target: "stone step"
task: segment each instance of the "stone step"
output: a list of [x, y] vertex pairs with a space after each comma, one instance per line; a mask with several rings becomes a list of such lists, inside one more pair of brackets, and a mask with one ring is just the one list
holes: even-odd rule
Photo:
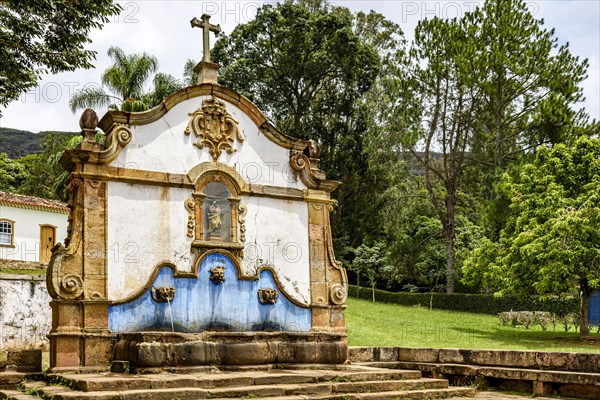
[[[461, 387], [449, 387], [441, 389], [431, 389], [408, 391], [380, 392], [374, 393], [351, 393], [320, 396], [299, 396], [269, 397], [261, 398], [261, 400], [351, 400], [370, 400], [374, 399], [381, 400], [419, 400], [464, 397], [473, 397], [476, 393], [476, 389]], [[219, 400], [221, 399], [212, 399]]]
[[299, 384], [329, 382], [355, 382], [418, 379], [422, 376], [419, 371], [374, 369], [368, 371], [353, 369], [349, 370], [307, 370], [259, 371], [253, 372], [249, 371], [199, 374], [168, 374], [144, 375], [114, 374], [55, 374], [49, 375], [50, 382], [68, 386], [84, 392], [100, 391], [158, 389], [177, 388], [208, 388], [280, 384]]
[[55, 395], [61, 394], [66, 391], [70, 393], [70, 392], [77, 393], [71, 389], [66, 386], [58, 385], [50, 385], [43, 381], [25, 381], [19, 385], [22, 391], [33, 395], [37, 396], [36, 399], [44, 398], [53, 399]]
[[[64, 386], [46, 385], [42, 382], [25, 382], [22, 387], [30, 393], [35, 393], [46, 399], [61, 400], [92, 400], [134, 400], [141, 399], [164, 400], [176, 398], [181, 400], [192, 399], [222, 399], [258, 397], [262, 398], [277, 397], [301, 396], [301, 398], [329, 399], [366, 398], [402, 398], [419, 399], [427, 397], [445, 397], [441, 395], [448, 392], [447, 381], [439, 379], [420, 379], [416, 380], [397, 380], [350, 382], [340, 382], [258, 385], [213, 388], [209, 389], [189, 387], [183, 388], [139, 389], [130, 389], [116, 388], [112, 390], [83, 392], [74, 390]], [[454, 395], [454, 391], [449, 391]]]
[[38, 397], [34, 395], [26, 394], [20, 391], [4, 389], [5, 390], [0, 390], [0, 399], [19, 400], [39, 400], [39, 397]]
[[14, 371], [0, 371], [0, 389], [14, 389], [15, 385], [16, 385], [20, 382], [25, 379], [32, 379], [42, 376], [39, 374], [35, 374], [18, 372]]

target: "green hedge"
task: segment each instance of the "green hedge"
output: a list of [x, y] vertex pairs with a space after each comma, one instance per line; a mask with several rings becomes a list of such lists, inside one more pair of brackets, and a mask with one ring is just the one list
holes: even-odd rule
[[[475, 294], [456, 294], [434, 293], [432, 306], [436, 309], [487, 314], [495, 314], [507, 311], [546, 311], [561, 315], [577, 312], [579, 307], [577, 299], [573, 298], [562, 299], [558, 298], [549, 298], [543, 299], [532, 297], [525, 299], [512, 296], [495, 297], [491, 295]], [[431, 297], [431, 293], [414, 293], [400, 292], [396, 293], [375, 289], [375, 298], [376, 302], [391, 303], [407, 306], [418, 306], [429, 307]], [[349, 297], [367, 300], [372, 300], [372, 289], [349, 285]]]

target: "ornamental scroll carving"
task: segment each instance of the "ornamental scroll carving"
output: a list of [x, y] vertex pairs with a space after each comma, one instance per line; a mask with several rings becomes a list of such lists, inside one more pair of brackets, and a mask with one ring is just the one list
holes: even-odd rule
[[336, 284], [338, 283], [331, 285], [330, 290], [330, 299], [333, 304], [338, 305], [342, 305], [346, 302], [347, 298], [347, 293], [348, 295], [346, 288], [341, 284]]
[[245, 220], [247, 212], [247, 207], [245, 204], [241, 203], [238, 206], [238, 220], [240, 233], [239, 238], [240, 242], [245, 242], [246, 240], [246, 231]]
[[238, 123], [226, 110], [225, 103], [214, 97], [202, 102], [202, 107], [193, 112], [188, 114], [191, 118], [185, 131], [185, 135], [189, 135], [192, 131], [200, 139], [193, 144], [201, 149], [207, 146], [214, 161], [217, 161], [223, 150], [230, 154], [236, 151], [233, 147], [236, 137], [238, 142], [243, 142], [245, 138], [239, 129]]
[[70, 265], [77, 265], [81, 259], [79, 254], [82, 241], [83, 223], [84, 210], [82, 205], [84, 197], [84, 181], [78, 178], [72, 178], [67, 188], [67, 192], [70, 198], [69, 205], [70, 210], [68, 218], [67, 235], [64, 246], [60, 243], [56, 244], [53, 248], [46, 276], [47, 286], [50, 296], [55, 299], [74, 300], [83, 297], [84, 287], [81, 275], [77, 268], [69, 268]]
[[185, 201], [185, 207], [189, 215], [188, 216], [187, 231], [187, 235], [190, 239], [194, 237], [195, 227], [195, 212], [196, 206], [194, 198], [190, 198]]

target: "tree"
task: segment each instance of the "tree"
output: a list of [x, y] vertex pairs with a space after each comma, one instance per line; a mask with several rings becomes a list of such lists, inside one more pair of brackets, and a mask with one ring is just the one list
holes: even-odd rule
[[520, 160], [525, 152], [530, 152], [542, 144], [555, 144], [569, 140], [571, 128], [585, 118], [583, 114], [572, 109], [573, 105], [581, 101], [583, 96], [580, 84], [586, 77], [588, 62], [570, 54], [568, 43], [559, 46], [554, 29], [544, 29], [544, 21], [535, 19], [524, 0], [488, 0], [470, 16], [479, 28], [476, 43], [482, 50], [478, 55], [476, 76], [485, 101], [485, 107], [479, 115], [481, 121], [479, 138], [472, 146], [473, 157], [483, 170], [484, 190], [483, 194], [488, 201], [489, 233], [496, 240], [506, 214], [497, 212], [506, 201], [493, 187], [510, 163]]
[[48, 134], [42, 140], [42, 153], [32, 154], [22, 157], [19, 161], [23, 166], [26, 173], [26, 177], [17, 189], [16, 192], [21, 194], [45, 198], [64, 200], [65, 198], [64, 187], [57, 191], [56, 182], [59, 177], [64, 174], [64, 170], [57, 161], [64, 151], [70, 139], [66, 136], [53, 134]]
[[396, 139], [405, 146], [424, 169], [424, 182], [428, 196], [441, 223], [446, 247], [446, 280], [448, 293], [454, 293], [455, 263], [455, 234], [459, 192], [469, 166], [468, 157], [469, 146], [477, 126], [477, 113], [481, 109], [480, 88], [474, 85], [472, 60], [476, 57], [476, 49], [470, 42], [470, 36], [475, 28], [467, 18], [449, 21], [435, 18], [419, 22], [415, 32], [415, 39], [411, 47], [408, 62], [403, 61], [407, 69], [398, 82], [389, 82], [396, 89], [393, 93], [398, 96], [392, 104], [399, 105], [395, 114], [388, 127]]
[[0, 78], [0, 105], [6, 106], [24, 92], [36, 85], [44, 73], [55, 73], [74, 70], [78, 68], [91, 68], [96, 55], [95, 51], [85, 50], [85, 45], [90, 42], [89, 33], [94, 29], [99, 29], [108, 22], [110, 17], [119, 13], [122, 8], [110, 0], [103, 0], [91, 2], [75, 2], [68, 0], [52, 0], [30, 1], [6, 0], [0, 2]]
[[375, 288], [378, 281], [386, 276], [390, 269], [388, 255], [385, 249], [386, 246], [384, 242], [379, 241], [370, 246], [365, 243], [361, 244], [355, 251], [355, 257], [351, 265], [351, 269], [356, 272], [359, 277], [363, 274], [366, 274], [372, 289], [372, 301], [375, 302]]
[[551, 149], [545, 146], [539, 148], [532, 163], [524, 165], [516, 178], [505, 173], [501, 187], [511, 201], [510, 212], [507, 226], [501, 233], [499, 243], [485, 239], [471, 254], [465, 265], [465, 281], [472, 284], [478, 284], [502, 294], [507, 293], [546, 295], [551, 294], [563, 296], [577, 294], [581, 299], [580, 318], [580, 333], [582, 337], [588, 334], [588, 304], [593, 290], [600, 288], [600, 139], [582, 136], [571, 146], [560, 144]]
[[[401, 283], [404, 289], [414, 290], [428, 288], [430, 293], [446, 289], [446, 262], [447, 258], [445, 241], [442, 232], [442, 226], [430, 201], [421, 176], [410, 176], [405, 178], [403, 184], [394, 185], [383, 194], [387, 199], [382, 211], [386, 215], [384, 226], [392, 268], [388, 277], [389, 281], [395, 283]], [[466, 217], [473, 213], [473, 209], [466, 206], [470, 202], [463, 193], [459, 193], [459, 198], [463, 206], [456, 218], [456, 259], [457, 271], [461, 270], [464, 259], [463, 255], [469, 251], [482, 235], [481, 229]]]
[[142, 96], [142, 101], [150, 107], [153, 107], [159, 104], [172, 93], [182, 88], [184, 86], [176, 78], [169, 74], [161, 73], [157, 73], [153, 80], [154, 87], [153, 91], [149, 93]]
[[554, 29], [548, 30], [543, 27], [544, 21], [533, 17], [526, 2], [522, 0], [488, 0], [471, 15], [481, 29], [481, 43], [487, 51], [483, 52], [479, 62], [481, 85], [484, 90], [487, 114], [482, 127], [487, 134], [493, 148], [492, 162], [499, 168], [503, 168], [519, 154], [545, 143], [552, 144], [563, 142], [567, 139], [569, 129], [574, 123], [577, 113], [569, 107], [583, 99], [583, 93], [579, 84], [586, 78], [587, 60], [581, 61], [569, 52], [569, 43], [559, 46]]
[[[66, 143], [64, 148], [54, 148], [54, 154], [50, 151], [46, 152], [47, 156], [47, 163], [50, 171], [58, 171], [53, 176], [51, 189], [55, 198], [65, 201], [68, 201], [67, 192], [67, 182], [71, 172], [66, 171], [60, 164], [60, 160], [64, 153], [64, 151], [76, 148], [83, 140], [83, 135], [74, 135]], [[97, 143], [103, 143], [105, 138], [104, 134], [98, 132], [95, 137]], [[62, 173], [58, 173], [61, 171], [62, 169]]]
[[0, 191], [7, 192], [15, 192], [17, 189], [26, 178], [26, 173], [22, 164], [15, 160], [10, 159], [6, 153], [0, 153]]
[[523, 0], [487, 0], [482, 6], [458, 19], [444, 20], [436, 18], [419, 22], [408, 56], [399, 51], [397, 66], [384, 81], [383, 102], [388, 108], [379, 111], [378, 120], [384, 132], [403, 144], [423, 166], [429, 197], [441, 222], [447, 249], [448, 292], [454, 291], [456, 214], [462, 205], [458, 193], [476, 193], [487, 212], [489, 235], [493, 238], [503, 224], [504, 212], [497, 213], [507, 201], [494, 189], [494, 183], [503, 171], [540, 143], [558, 143], [567, 139], [572, 126], [584, 117], [570, 109], [581, 98], [581, 89], [578, 85], [585, 77], [587, 63], [570, 54], [567, 45], [559, 46], [552, 30], [544, 30], [542, 21], [534, 19]]
[[198, 77], [196, 73], [193, 71], [197, 63], [197, 62], [191, 59], [188, 59], [185, 64], [184, 66], [183, 77], [183, 85], [187, 87], [188, 86], [193, 86], [197, 84]]
[[[346, 262], [352, 258], [352, 251], [371, 236], [376, 240], [382, 233], [382, 215], [376, 207], [376, 196], [384, 180], [378, 177], [368, 154], [370, 121], [374, 116], [364, 99], [377, 77], [380, 65], [379, 48], [372, 43], [386, 43], [374, 33], [388, 30], [380, 23], [385, 17], [359, 18], [343, 7], [332, 7], [321, 1], [290, 2], [274, 5], [266, 5], [260, 8], [254, 20], [237, 26], [230, 36], [222, 36], [216, 43], [210, 58], [222, 65], [218, 82], [236, 90], [250, 99], [273, 120], [282, 131], [292, 136], [317, 140], [322, 146], [321, 167], [331, 179], [341, 179], [344, 183], [334, 194], [336, 202], [332, 220], [334, 239], [337, 254], [346, 256]], [[366, 29], [359, 29], [359, 25], [373, 27], [373, 31]]]
[[351, 111], [353, 103], [370, 87], [377, 74], [379, 61], [374, 49], [362, 42], [352, 29], [353, 16], [346, 8], [325, 6], [311, 10], [305, 5], [292, 2], [286, 2], [276, 6], [266, 5], [259, 9], [255, 19], [245, 24], [238, 25], [230, 36], [223, 36], [216, 43], [212, 52], [212, 60], [223, 65], [219, 78], [222, 83], [249, 97], [261, 109], [267, 112], [283, 131], [295, 137], [320, 139], [313, 123], [317, 116], [325, 118], [333, 111], [340, 111], [338, 119], [326, 121], [321, 119], [319, 125], [326, 124], [330, 126], [344, 119], [348, 113], [341, 106], [349, 106]]
[[[144, 84], [158, 68], [157, 58], [146, 53], [126, 55], [119, 47], [111, 46], [107, 53], [111, 58], [114, 64], [103, 72], [101, 79], [103, 84], [112, 91], [114, 95], [107, 94], [102, 88], [92, 87], [80, 90], [74, 94], [70, 101], [71, 111], [88, 107], [107, 107], [116, 101], [124, 104], [125, 111], [140, 111], [147, 109], [149, 105], [143, 102], [134, 104], [142, 99], [144, 90]], [[169, 81], [165, 75], [158, 78], [161, 84]]]

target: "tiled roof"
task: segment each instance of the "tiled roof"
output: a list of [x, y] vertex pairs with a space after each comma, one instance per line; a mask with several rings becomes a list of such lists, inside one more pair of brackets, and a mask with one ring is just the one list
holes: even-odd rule
[[0, 192], [0, 205], [12, 206], [22, 208], [27, 208], [62, 213], [68, 213], [69, 209], [65, 203], [56, 200], [52, 200], [30, 196], [4, 192]]

